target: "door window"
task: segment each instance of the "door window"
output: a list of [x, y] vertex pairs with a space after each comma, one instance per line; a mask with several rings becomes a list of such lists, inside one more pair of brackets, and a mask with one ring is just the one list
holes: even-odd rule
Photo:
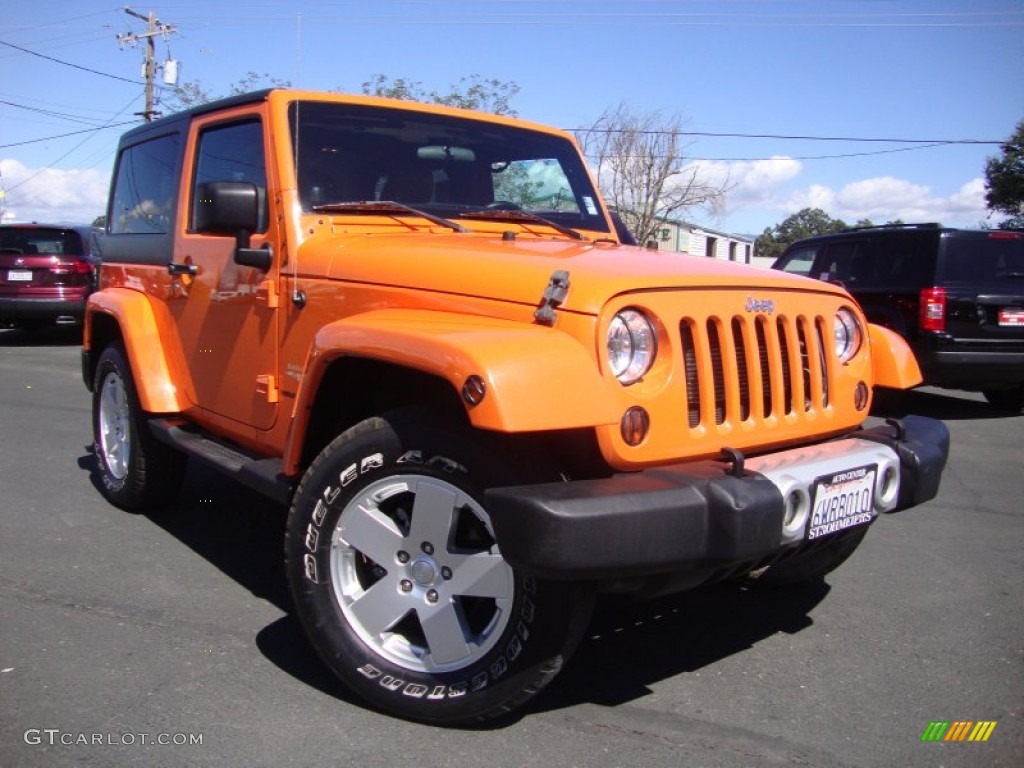
[[255, 185], [260, 202], [259, 219], [256, 232], [265, 232], [267, 224], [266, 169], [262, 125], [258, 120], [209, 127], [200, 134], [192, 190], [192, 221], [195, 222], [196, 206], [203, 204], [197, 192], [200, 185], [210, 182], [247, 182]]

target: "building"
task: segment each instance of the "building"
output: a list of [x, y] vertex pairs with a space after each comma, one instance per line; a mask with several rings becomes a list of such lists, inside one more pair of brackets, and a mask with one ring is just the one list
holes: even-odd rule
[[679, 220], [661, 219], [654, 240], [659, 250], [685, 252], [692, 255], [750, 264], [754, 264], [754, 237], [725, 233]]

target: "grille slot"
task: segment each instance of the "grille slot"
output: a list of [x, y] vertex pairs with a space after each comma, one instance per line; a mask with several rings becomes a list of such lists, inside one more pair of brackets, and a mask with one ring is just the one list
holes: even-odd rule
[[[683, 318], [679, 323], [686, 388], [687, 422], [690, 428], [766, 418], [776, 414], [801, 414], [828, 405], [829, 392], [826, 325], [823, 318], [790, 317], [780, 316], [771, 321], [764, 315], [750, 316], [737, 315], [730, 318]], [[728, 380], [736, 380], [736, 396], [730, 398]]]

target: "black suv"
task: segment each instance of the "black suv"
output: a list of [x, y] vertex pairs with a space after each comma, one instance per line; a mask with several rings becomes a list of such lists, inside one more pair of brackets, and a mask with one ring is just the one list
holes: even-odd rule
[[1024, 406], [1024, 231], [949, 229], [933, 223], [862, 228], [800, 240], [790, 245], [774, 264], [773, 268], [842, 284], [862, 306], [869, 320], [900, 333], [913, 349], [927, 385], [982, 391], [989, 402], [1001, 409], [1020, 411]]

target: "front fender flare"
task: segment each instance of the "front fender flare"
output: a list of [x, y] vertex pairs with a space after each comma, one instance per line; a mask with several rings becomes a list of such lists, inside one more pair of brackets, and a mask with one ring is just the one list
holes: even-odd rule
[[874, 385], [902, 390], [912, 388], [922, 383], [923, 377], [913, 352], [905, 340], [897, 333], [881, 326], [869, 322], [868, 327]]
[[[458, 394], [469, 375], [481, 376], [487, 392], [479, 404], [472, 406], [463, 401], [470, 421], [476, 427], [503, 432], [522, 432], [572, 429], [618, 422], [615, 401], [594, 360], [576, 339], [557, 329], [513, 321], [424, 310], [377, 310], [323, 326], [314, 338], [297, 398], [292, 440], [303, 434], [323, 374], [335, 359], [345, 356], [373, 359], [418, 370], [448, 381]], [[285, 458], [297, 456], [302, 447], [291, 444]]]
[[185, 395], [176, 384], [163, 345], [156, 316], [151, 301], [143, 294], [133, 290], [114, 288], [93, 293], [88, 299], [86, 311], [85, 343], [91, 348], [91, 329], [94, 325], [96, 316], [100, 314], [111, 317], [118, 325], [132, 371], [136, 391], [143, 411], [154, 413], [178, 413], [186, 409]]

